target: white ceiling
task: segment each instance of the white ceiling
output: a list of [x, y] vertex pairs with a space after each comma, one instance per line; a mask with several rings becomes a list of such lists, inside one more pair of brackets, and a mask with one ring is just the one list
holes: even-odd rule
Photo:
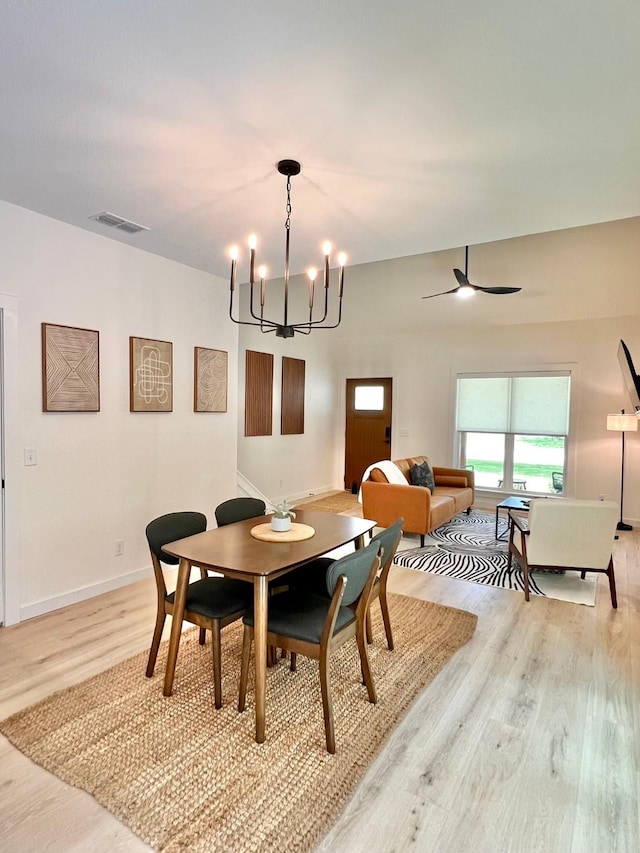
[[[357, 264], [640, 215], [640, 4], [623, 0], [595, 3], [582, 0], [449, 0], [447, 4], [430, 0], [322, 0], [256, 0], [136, 3], [111, 0], [4, 0], [0, 28], [0, 199], [224, 277], [228, 275], [227, 247], [254, 231], [274, 276], [283, 274], [285, 181], [274, 168], [280, 158], [295, 158], [302, 162], [302, 174], [292, 180], [292, 270], [320, 261], [320, 242], [328, 237]], [[128, 237], [88, 219], [103, 209], [150, 227], [150, 232]]]

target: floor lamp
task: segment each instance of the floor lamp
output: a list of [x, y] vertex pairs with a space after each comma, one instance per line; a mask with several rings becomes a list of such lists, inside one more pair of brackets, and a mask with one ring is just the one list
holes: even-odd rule
[[621, 433], [621, 468], [620, 511], [620, 519], [617, 525], [617, 530], [629, 531], [633, 529], [631, 525], [624, 523], [623, 518], [624, 471], [625, 445], [625, 431], [638, 431], [638, 420], [637, 415], [625, 414], [623, 409], [621, 414], [607, 415], [607, 429], [611, 431], [616, 431]]

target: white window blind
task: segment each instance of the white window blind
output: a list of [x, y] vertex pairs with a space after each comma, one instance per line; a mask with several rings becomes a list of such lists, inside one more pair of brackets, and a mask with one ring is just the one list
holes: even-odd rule
[[541, 435], [568, 435], [569, 424], [570, 375], [556, 373], [543, 375], [520, 375], [485, 377], [458, 377], [457, 426], [458, 431], [477, 432], [493, 432]]

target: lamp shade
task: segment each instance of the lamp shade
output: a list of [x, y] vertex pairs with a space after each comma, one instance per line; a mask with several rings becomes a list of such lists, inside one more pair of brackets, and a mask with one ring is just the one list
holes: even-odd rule
[[611, 414], [607, 416], [607, 430], [624, 432], [629, 431], [638, 431], [638, 419], [636, 415], [628, 414]]

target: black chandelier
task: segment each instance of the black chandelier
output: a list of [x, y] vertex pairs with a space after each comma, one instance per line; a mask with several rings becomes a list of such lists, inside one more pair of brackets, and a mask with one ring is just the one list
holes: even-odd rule
[[248, 240], [250, 255], [250, 314], [253, 320], [241, 320], [233, 317], [233, 306], [236, 278], [236, 269], [238, 257], [238, 247], [234, 246], [231, 250], [230, 302], [229, 313], [230, 318], [235, 324], [259, 326], [263, 333], [275, 332], [277, 337], [290, 338], [297, 332], [308, 335], [312, 329], [334, 329], [341, 323], [342, 302], [346, 256], [343, 252], [338, 255], [339, 270], [338, 277], [338, 311], [337, 320], [334, 324], [327, 323], [329, 298], [331, 245], [328, 241], [323, 244], [324, 264], [323, 284], [324, 288], [324, 312], [321, 318], [313, 319], [315, 287], [318, 270], [311, 267], [307, 272], [309, 279], [309, 315], [306, 321], [294, 323], [289, 321], [290, 238], [291, 202], [291, 177], [300, 174], [301, 168], [299, 161], [285, 159], [277, 163], [278, 172], [287, 177], [287, 195], [285, 229], [285, 256], [283, 310], [283, 317], [281, 323], [265, 318], [264, 313], [266, 290], [266, 267], [260, 266], [257, 270], [259, 278], [259, 314], [254, 309], [256, 302], [254, 295], [257, 238], [253, 235]]

